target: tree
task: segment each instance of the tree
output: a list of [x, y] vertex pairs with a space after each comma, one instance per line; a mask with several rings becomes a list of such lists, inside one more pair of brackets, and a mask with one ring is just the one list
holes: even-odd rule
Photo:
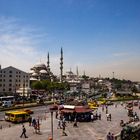
[[41, 82], [40, 81], [36, 81], [32, 83], [31, 86], [33, 89], [39, 90], [43, 88]]
[[135, 95], [136, 97], [136, 94], [138, 91], [135, 85], [134, 85], [131, 90]]

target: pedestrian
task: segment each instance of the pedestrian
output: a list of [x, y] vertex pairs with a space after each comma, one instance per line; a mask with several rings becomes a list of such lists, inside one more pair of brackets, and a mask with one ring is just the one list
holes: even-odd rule
[[115, 140], [114, 134], [112, 133], [110, 137], [111, 137], [111, 140]]
[[55, 117], [57, 120], [58, 116], [58, 111], [56, 111]]
[[40, 132], [40, 122], [38, 117], [37, 122], [37, 128], [39, 134]]
[[91, 120], [93, 123], [94, 117], [93, 112], [91, 115]]
[[106, 114], [108, 114], [108, 108], [106, 108]]
[[23, 134], [25, 138], [29, 138], [26, 136], [26, 129], [24, 125], [22, 125], [22, 133], [20, 137], [22, 138]]
[[74, 122], [73, 127], [78, 127], [77, 123], [77, 119], [75, 119]]
[[109, 131], [107, 135], [107, 140], [111, 140], [111, 133]]
[[95, 118], [98, 119], [98, 114], [96, 110]]
[[29, 120], [29, 126], [31, 126], [32, 121], [32, 117], [30, 115], [28, 122]]
[[110, 112], [109, 117], [111, 122], [111, 117], [112, 119], [111, 114]]
[[62, 136], [67, 136], [67, 135], [65, 131], [65, 123], [62, 122]]
[[102, 111], [104, 111], [104, 105], [102, 105]]
[[58, 128], [62, 129], [61, 124], [61, 122], [59, 118], [58, 120], [58, 124], [57, 129], [60, 129]]
[[101, 120], [101, 112], [99, 112], [99, 120]]
[[2, 129], [2, 125], [1, 124], [0, 129]]
[[107, 120], [107, 122], [109, 118], [109, 114], [106, 114]]

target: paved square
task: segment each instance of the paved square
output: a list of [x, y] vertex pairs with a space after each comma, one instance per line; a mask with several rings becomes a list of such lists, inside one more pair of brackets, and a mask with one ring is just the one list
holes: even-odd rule
[[[102, 119], [100, 120], [96, 120], [93, 122], [82, 122], [78, 123], [78, 127], [76, 128], [73, 127], [73, 123], [67, 123], [66, 131], [67, 135], [68, 136], [62, 136], [62, 129], [57, 129], [57, 118], [56, 120], [54, 116], [54, 140], [87, 140], [85, 139], [92, 140], [105, 140], [106, 138], [106, 136], [109, 131], [112, 133], [117, 134], [121, 129], [120, 125], [119, 127], [120, 120], [128, 121], [129, 119], [127, 115], [127, 111], [123, 106], [119, 105], [118, 106], [116, 109], [114, 106], [109, 106], [108, 109], [109, 113], [113, 114], [112, 115], [112, 121], [107, 121], [105, 111], [103, 113], [102, 111], [100, 107], [99, 106], [98, 112], [101, 112], [102, 116]], [[51, 122], [50, 113], [47, 114], [47, 119], [45, 120], [40, 121], [41, 123], [41, 134], [35, 134], [34, 131], [33, 127], [29, 127], [29, 123], [25, 123], [25, 126], [27, 130], [27, 135], [29, 140], [48, 140], [48, 137], [51, 136]], [[25, 139], [19, 137], [21, 133], [22, 129], [22, 125], [20, 123], [9, 128], [5, 128], [1, 130], [0, 131], [0, 140], [16, 140]], [[134, 109], [138, 114], [139, 117], [140, 115], [140, 113], [138, 107], [134, 107]]]

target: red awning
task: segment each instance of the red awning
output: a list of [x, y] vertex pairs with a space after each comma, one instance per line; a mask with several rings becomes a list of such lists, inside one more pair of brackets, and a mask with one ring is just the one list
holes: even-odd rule
[[73, 113], [75, 111], [71, 109], [62, 109], [61, 112], [66, 113]]
[[83, 106], [76, 106], [75, 108], [75, 112], [80, 113], [85, 113], [93, 111], [91, 110], [93, 109], [86, 108]]

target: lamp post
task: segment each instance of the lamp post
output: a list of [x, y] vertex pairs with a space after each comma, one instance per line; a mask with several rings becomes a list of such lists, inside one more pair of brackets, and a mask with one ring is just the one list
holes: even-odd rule
[[54, 112], [58, 111], [58, 107], [53, 105], [54, 106], [50, 107], [51, 117], [51, 136], [52, 140], [53, 140], [53, 112]]
[[23, 101], [23, 108], [24, 106], [24, 102], [25, 90], [25, 80], [23, 80], [23, 99], [22, 97]]

